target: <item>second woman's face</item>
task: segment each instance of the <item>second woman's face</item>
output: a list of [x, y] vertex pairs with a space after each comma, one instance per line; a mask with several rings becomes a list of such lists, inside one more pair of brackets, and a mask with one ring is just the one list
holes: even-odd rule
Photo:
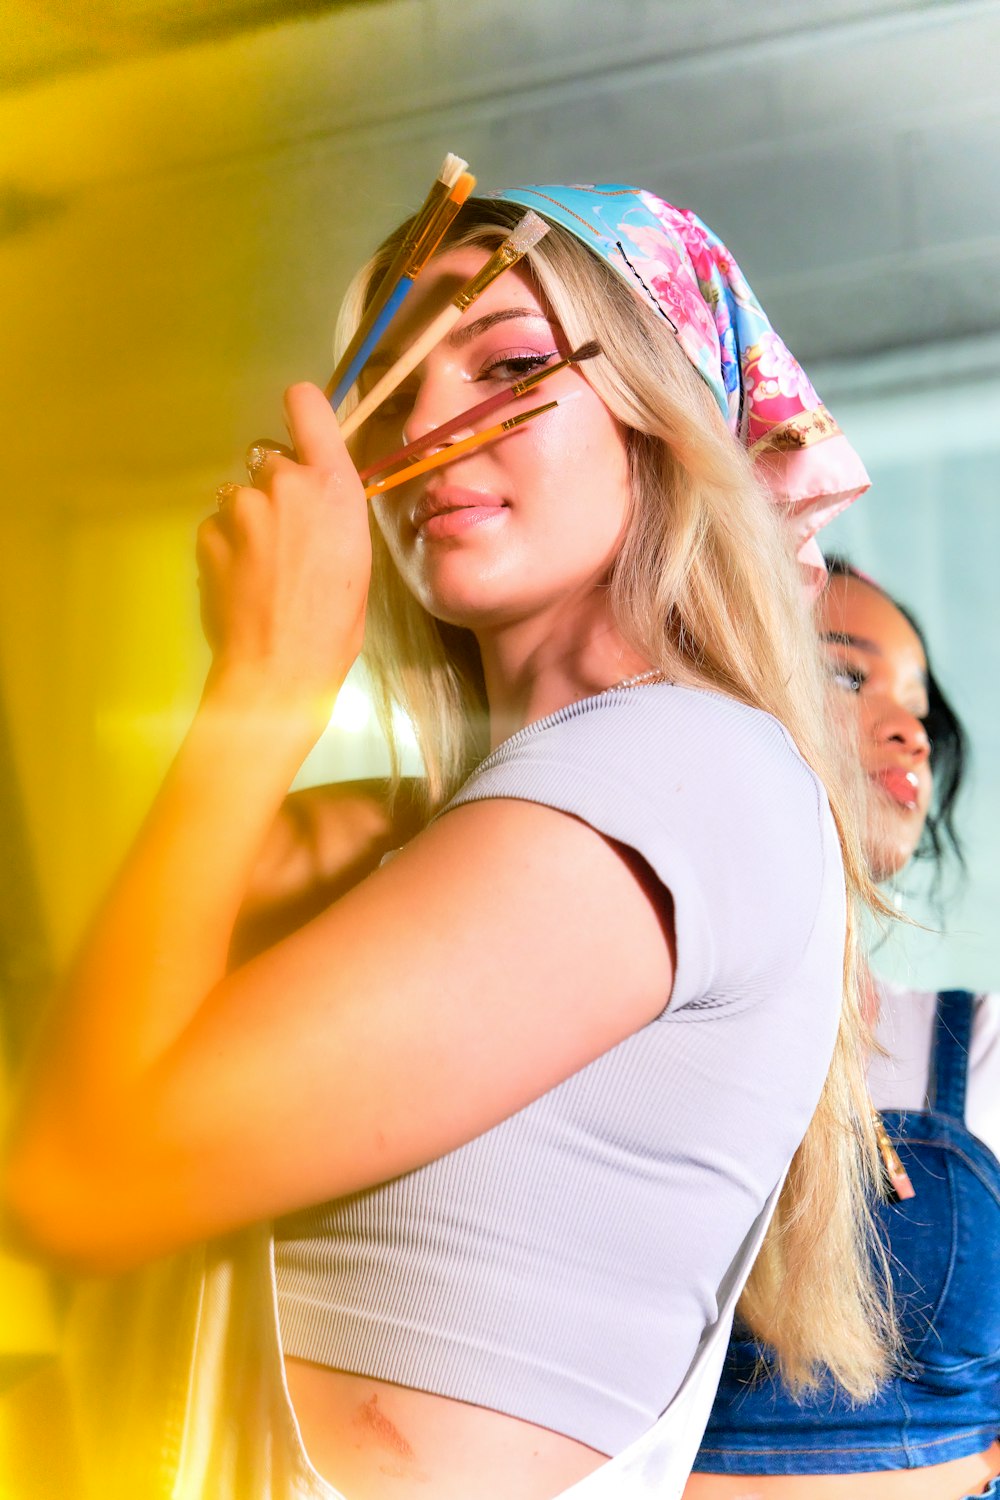
[[[530, 423], [372, 501], [376, 518], [403, 581], [435, 617], [476, 630], [494, 628], [529, 616], [570, 609], [604, 581], [620, 544], [628, 510], [629, 484], [625, 432], [577, 368], [571, 367], [485, 420], [455, 429], [450, 443], [553, 400], [560, 405]], [[415, 439], [523, 377], [569, 354], [563, 334], [528, 276], [517, 268], [503, 274], [464, 314], [456, 326], [366, 424], [363, 442], [366, 463]], [[448, 252], [433, 262], [408, 300], [401, 334], [391, 333], [369, 377], [370, 384], [412, 336], [489, 258], [484, 249], [465, 248]]]
[[902, 869], [914, 853], [924, 827], [932, 793], [928, 738], [923, 724], [928, 712], [926, 657], [918, 635], [898, 609], [874, 587], [849, 576], [833, 575], [819, 603], [821, 632], [836, 684], [841, 688], [870, 790], [867, 823], [867, 850], [874, 877], [881, 880]]

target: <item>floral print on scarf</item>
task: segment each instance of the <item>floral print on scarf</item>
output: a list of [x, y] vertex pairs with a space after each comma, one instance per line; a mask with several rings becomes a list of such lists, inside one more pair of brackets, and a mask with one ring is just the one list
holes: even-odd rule
[[691, 211], [675, 207], [649, 192], [623, 184], [592, 186], [537, 186], [498, 191], [491, 196], [529, 207], [570, 232], [609, 263], [670, 325], [683, 351], [711, 389], [733, 435], [750, 452], [758, 472], [775, 499], [786, 506], [795, 531], [800, 561], [814, 572], [823, 568], [814, 534], [870, 485], [865, 469], [796, 360], [775, 331], [733, 257], [716, 235]]

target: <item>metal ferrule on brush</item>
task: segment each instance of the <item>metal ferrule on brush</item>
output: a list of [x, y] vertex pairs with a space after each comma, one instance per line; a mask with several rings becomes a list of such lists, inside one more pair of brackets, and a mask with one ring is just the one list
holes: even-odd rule
[[[422, 244], [418, 243], [413, 250], [407, 270], [404, 274], [411, 280], [415, 280], [437, 249], [448, 229], [460, 211], [464, 203], [464, 197], [457, 200], [450, 194], [440, 206], [436, 214], [425, 230]], [[475, 182], [474, 177], [471, 181], [473, 187]]]
[[397, 263], [405, 260], [408, 265], [421, 247], [421, 242], [428, 233], [436, 217], [442, 210], [460, 176], [466, 171], [468, 164], [464, 159], [449, 155], [445, 160], [438, 178], [433, 185], [424, 203], [415, 217], [395, 259]]
[[453, 304], [464, 312], [500, 274], [515, 264], [548, 232], [549, 226], [534, 212], [530, 210], [485, 265], [462, 289], [453, 299]]
[[434, 217], [447, 199], [449, 189], [444, 183], [437, 182], [431, 192], [426, 203], [412, 222], [410, 229], [400, 247], [396, 258], [400, 261], [404, 261], [409, 265], [430, 225]]
[[572, 365], [574, 361], [570, 359], [564, 359], [553, 365], [544, 368], [512, 384], [509, 390], [510, 397], [519, 397], [527, 393], [552, 375]]
[[529, 412], [504, 420], [500, 425], [505, 431], [509, 431], [530, 420], [558, 406], [558, 401], [553, 401]]

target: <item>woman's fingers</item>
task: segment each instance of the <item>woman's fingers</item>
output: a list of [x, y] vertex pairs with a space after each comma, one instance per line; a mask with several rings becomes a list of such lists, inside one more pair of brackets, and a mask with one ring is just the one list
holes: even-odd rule
[[303, 382], [292, 386], [285, 392], [285, 411], [287, 424], [294, 448], [302, 463], [315, 466], [336, 474], [355, 472], [344, 443], [335, 414], [320, 387]]
[[203, 622], [218, 665], [238, 665], [245, 678], [249, 667], [255, 680], [279, 683], [284, 694], [300, 693], [310, 702], [331, 701], [361, 647], [370, 565], [370, 537], [363, 488], [342, 440], [333, 413], [319, 388], [301, 383], [287, 392], [286, 405], [293, 448], [268, 438], [257, 439], [246, 452], [248, 483], [220, 485], [217, 511], [204, 524], [198, 539]]
[[258, 478], [266, 469], [269, 462], [276, 456], [296, 461], [295, 451], [287, 445], [271, 438], [262, 438], [256, 440], [247, 447], [244, 460], [250, 482], [255, 485]]

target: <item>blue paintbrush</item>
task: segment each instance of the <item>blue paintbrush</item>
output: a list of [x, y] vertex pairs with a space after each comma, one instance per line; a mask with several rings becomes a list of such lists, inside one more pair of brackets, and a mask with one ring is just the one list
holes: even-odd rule
[[412, 287], [417, 276], [438, 245], [446, 230], [475, 186], [475, 178], [466, 171], [467, 162], [450, 154], [446, 159], [424, 204], [412, 222], [410, 232], [382, 280], [356, 332], [324, 390], [335, 409], [340, 405]]

